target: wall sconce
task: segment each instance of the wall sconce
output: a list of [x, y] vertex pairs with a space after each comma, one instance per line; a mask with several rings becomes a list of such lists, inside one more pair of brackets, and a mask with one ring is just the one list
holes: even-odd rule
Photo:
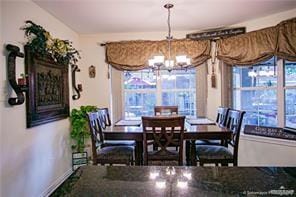
[[80, 92], [82, 92], [82, 84], [77, 84], [77, 87], [76, 84], [76, 72], [80, 72], [80, 70], [77, 65], [72, 65], [72, 86], [77, 94], [78, 95], [73, 95], [72, 98], [73, 100], [77, 100], [79, 99], [81, 95], [80, 96]]
[[14, 45], [9, 44], [5, 46], [7, 47], [6, 48], [9, 52], [7, 60], [7, 65], [8, 79], [11, 86], [15, 92], [17, 96], [18, 97], [10, 98], [8, 99], [8, 103], [11, 105], [19, 105], [23, 104], [25, 99], [24, 96], [23, 92], [25, 92], [28, 90], [28, 86], [27, 83], [22, 84], [18, 84], [16, 81], [16, 76], [15, 78], [16, 72], [15, 67], [16, 61], [16, 57], [24, 58], [24, 54], [21, 52], [19, 47]]

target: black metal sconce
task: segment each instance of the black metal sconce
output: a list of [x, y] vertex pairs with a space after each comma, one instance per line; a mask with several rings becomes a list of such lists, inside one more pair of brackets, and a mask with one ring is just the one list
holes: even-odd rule
[[28, 89], [28, 85], [21, 85], [16, 82], [16, 70], [15, 66], [16, 62], [16, 57], [24, 58], [24, 53], [20, 52], [20, 48], [19, 47], [14, 45], [9, 44], [5, 46], [7, 47], [6, 48], [9, 52], [7, 60], [7, 65], [8, 79], [11, 86], [15, 92], [17, 96], [18, 97], [13, 97], [8, 99], [8, 103], [11, 105], [20, 105], [24, 103], [25, 98], [23, 92], [26, 92]]
[[82, 84], [77, 84], [77, 87], [76, 84], [76, 74], [74, 73], [79, 72], [80, 72], [80, 70], [77, 65], [72, 65], [72, 86], [77, 94], [78, 95], [73, 95], [72, 98], [74, 100], [78, 100], [80, 97], [81, 96], [80, 93], [82, 90]]

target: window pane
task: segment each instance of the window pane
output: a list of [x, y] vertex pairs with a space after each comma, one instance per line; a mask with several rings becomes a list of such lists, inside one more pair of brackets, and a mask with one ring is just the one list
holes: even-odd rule
[[276, 90], [235, 90], [233, 93], [233, 100], [234, 108], [246, 111], [246, 114], [244, 118], [244, 124], [247, 124], [263, 126], [276, 126], [277, 124], [277, 107]]
[[146, 70], [143, 71], [133, 72], [124, 71], [124, 88], [127, 89], [156, 89], [156, 78], [154, 74], [153, 73]]
[[285, 126], [287, 127], [296, 128], [296, 89], [287, 89], [285, 92]]
[[[162, 85], [162, 89], [175, 89], [176, 76], [171, 73], [166, 73], [161, 75]], [[173, 72], [172, 70], [171, 72]]]
[[296, 62], [285, 61], [285, 85], [287, 86], [291, 86], [296, 85]]
[[177, 92], [176, 95], [176, 100], [177, 104], [179, 107], [179, 114], [185, 115], [188, 116], [195, 116], [196, 112], [196, 96], [195, 91], [185, 91], [183, 92]]
[[277, 68], [274, 64], [274, 58], [262, 63], [247, 67], [248, 66], [238, 67], [234, 67], [233, 70], [233, 86], [234, 88], [247, 87], [265, 87], [276, 86], [277, 82]]
[[156, 94], [154, 93], [132, 93], [126, 92], [125, 95], [125, 118], [128, 119], [134, 119], [139, 118], [144, 115], [152, 115], [154, 114], [153, 110], [155, 105], [156, 105]]
[[166, 71], [162, 72], [161, 76], [162, 80], [162, 89], [182, 89], [195, 88], [196, 84], [196, 82], [195, 77], [196, 79], [195, 69], [190, 69], [186, 71], [182, 70], [176, 70], [172, 71], [169, 73]]
[[162, 105], [168, 106], [169, 105], [176, 105], [175, 100], [175, 93], [173, 92], [163, 92], [162, 95]]

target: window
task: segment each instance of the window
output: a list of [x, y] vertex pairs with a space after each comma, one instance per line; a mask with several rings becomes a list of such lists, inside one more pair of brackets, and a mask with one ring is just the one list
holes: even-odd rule
[[278, 122], [277, 86], [277, 68], [274, 64], [275, 60], [273, 58], [265, 62], [248, 67], [233, 67], [233, 75], [232, 79], [233, 83], [233, 108], [246, 111], [246, 114], [244, 118], [244, 124], [248, 124], [262, 126], [277, 126]]
[[244, 118], [244, 124], [248, 124], [262, 126], [272, 126], [287, 127], [296, 129], [296, 62], [293, 62], [281, 60], [275, 61], [275, 57], [269, 60], [260, 64], [247, 67], [234, 67], [232, 71], [233, 103], [233, 107], [237, 109], [245, 110], [246, 114]]
[[179, 114], [190, 116], [196, 116], [196, 73], [195, 69], [190, 69], [186, 71], [177, 70], [169, 72], [167, 71], [160, 71], [159, 75], [155, 74], [150, 71], [146, 70], [132, 72], [126, 71], [124, 73], [124, 105], [125, 119], [134, 119], [139, 118], [144, 115], [154, 115], [154, 105], [175, 105], [179, 106]]
[[284, 61], [284, 68], [285, 90], [285, 126], [287, 127], [294, 128], [295, 130], [296, 126], [296, 62]]

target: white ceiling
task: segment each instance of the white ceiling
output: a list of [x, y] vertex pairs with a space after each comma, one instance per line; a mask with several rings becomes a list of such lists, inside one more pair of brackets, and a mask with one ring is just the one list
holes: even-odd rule
[[[32, 0], [38, 5], [49, 12], [78, 33], [85, 34], [91, 34], [107, 32], [138, 32], [167, 31], [167, 10], [162, 6], [168, 2], [167, 0]], [[287, 10], [296, 8], [296, 0], [172, 0], [169, 2], [174, 4], [174, 8], [171, 11], [171, 22], [173, 31], [180, 30], [200, 30], [227, 26], [252, 19], [265, 16]]]

